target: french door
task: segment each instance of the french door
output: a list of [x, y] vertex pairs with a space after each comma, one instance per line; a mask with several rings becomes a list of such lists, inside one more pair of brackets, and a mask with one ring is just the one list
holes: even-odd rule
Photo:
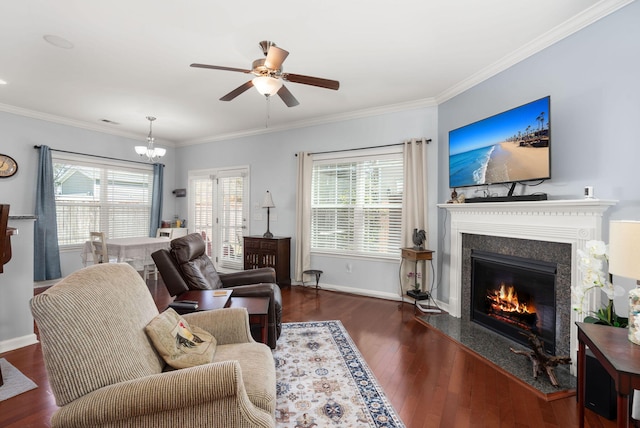
[[218, 267], [234, 269], [243, 269], [243, 236], [247, 226], [247, 216], [249, 212], [249, 169], [241, 168], [213, 170], [190, 174], [189, 187], [190, 201], [189, 205], [191, 223], [193, 232], [200, 233], [205, 241], [207, 253]]

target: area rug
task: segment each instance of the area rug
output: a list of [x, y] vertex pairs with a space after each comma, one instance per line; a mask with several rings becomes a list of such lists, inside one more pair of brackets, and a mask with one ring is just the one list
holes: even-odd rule
[[0, 358], [0, 366], [2, 373], [4, 384], [0, 388], [0, 401], [6, 400], [20, 394], [38, 387], [35, 383], [24, 375], [16, 368], [3, 358]]
[[284, 323], [274, 356], [276, 365], [277, 387], [276, 419], [278, 427], [304, 428], [337, 427], [343, 428], [368, 427], [405, 427], [389, 402], [382, 389], [340, 321], [321, 321], [323, 322]]

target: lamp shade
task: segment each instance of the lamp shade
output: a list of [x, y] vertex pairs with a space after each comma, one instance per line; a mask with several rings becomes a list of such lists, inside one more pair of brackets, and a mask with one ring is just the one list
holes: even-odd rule
[[260, 94], [270, 96], [276, 94], [283, 85], [282, 80], [267, 76], [259, 76], [252, 79], [252, 82]]
[[609, 235], [609, 272], [612, 274], [629, 278], [640, 280], [640, 221], [628, 221], [611, 221]]
[[264, 197], [262, 205], [262, 208], [274, 208], [275, 206], [270, 192], [268, 191], [267, 191]]

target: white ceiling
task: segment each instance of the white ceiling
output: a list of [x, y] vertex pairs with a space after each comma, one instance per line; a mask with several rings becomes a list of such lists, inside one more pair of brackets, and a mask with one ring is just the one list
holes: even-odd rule
[[[265, 132], [267, 101], [252, 88], [229, 103], [217, 99], [248, 80], [249, 74], [189, 67], [194, 62], [249, 69], [253, 60], [263, 57], [258, 42], [269, 39], [290, 53], [283, 66], [284, 71], [341, 81], [338, 92], [290, 82], [286, 84], [301, 105], [288, 109], [277, 96], [270, 100], [269, 131], [394, 110], [440, 103], [619, 8], [633, 0], [395, 0], [326, 0], [318, 1], [282, 0], [277, 2], [193, 0], [121, 0], [99, 1], [73, 0], [2, 0], [0, 7], [0, 79], [8, 83], [0, 86], [0, 110], [143, 140], [148, 132], [147, 115], [157, 116], [153, 129], [157, 142], [175, 146]], [[74, 44], [72, 49], [56, 47], [43, 40], [44, 35], [56, 35]], [[118, 124], [104, 124], [103, 118]]]

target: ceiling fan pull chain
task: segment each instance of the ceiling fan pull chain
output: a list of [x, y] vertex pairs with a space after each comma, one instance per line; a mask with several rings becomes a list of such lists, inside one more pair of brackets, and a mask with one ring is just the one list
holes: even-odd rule
[[265, 95], [266, 101], [266, 115], [265, 128], [268, 128], [269, 124], [270, 116], [270, 97], [267, 93], [267, 95]]

